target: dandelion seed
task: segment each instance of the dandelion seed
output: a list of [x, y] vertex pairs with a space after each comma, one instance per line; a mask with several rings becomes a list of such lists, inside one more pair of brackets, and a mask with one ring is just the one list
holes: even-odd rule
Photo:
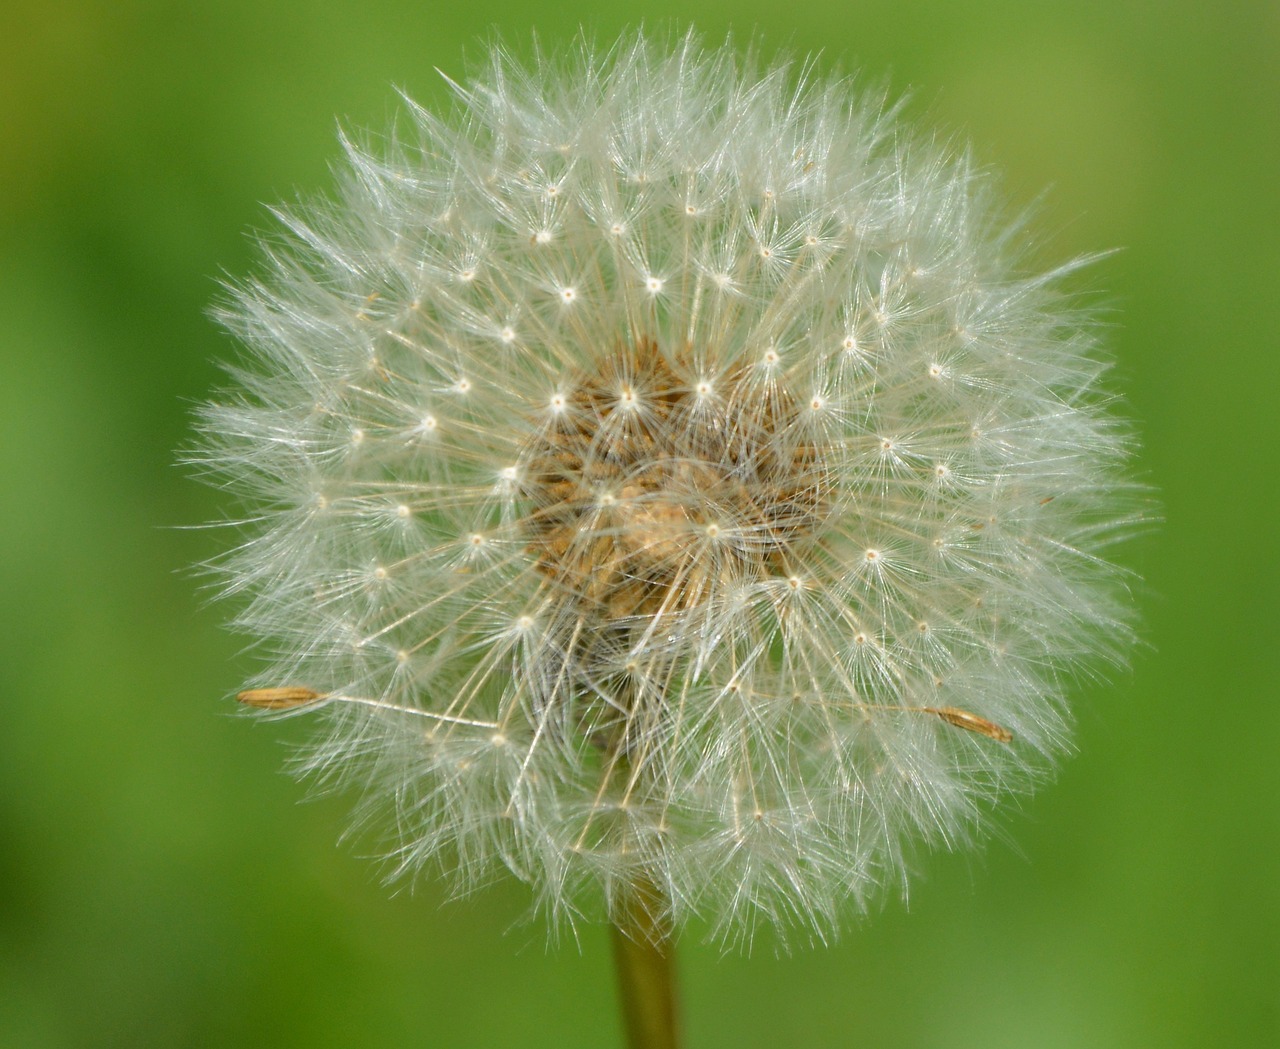
[[980, 717], [969, 712], [950, 707], [943, 708], [922, 708], [923, 711], [934, 714], [950, 724], [988, 737], [1000, 743], [1011, 743], [1014, 735], [1007, 729], [985, 718]]
[[237, 695], [238, 701], [252, 707], [263, 710], [277, 711], [291, 709], [311, 703], [323, 698], [322, 694], [308, 688], [295, 686], [280, 687], [246, 690]]
[[763, 923], [825, 937], [882, 882], [899, 883], [916, 845], [959, 843], [980, 829], [993, 798], [1039, 780], [1068, 738], [1063, 684], [1092, 658], [1116, 658], [1128, 636], [1120, 575], [1102, 555], [1129, 526], [1126, 438], [1107, 414], [1091, 327], [1060, 289], [1062, 275], [1021, 270], [986, 177], [900, 125], [881, 99], [736, 56], [689, 38], [671, 50], [647, 38], [523, 70], [501, 52], [459, 94], [456, 121], [414, 111], [414, 133], [376, 156], [350, 146], [338, 201], [295, 210], [262, 278], [237, 287], [222, 317], [259, 359], [227, 403], [204, 409], [202, 462], [246, 497], [256, 529], [223, 563], [228, 591], [250, 596], [238, 624], [268, 645], [279, 686], [240, 693], [247, 706], [329, 720], [304, 768], [364, 784], [371, 811], [390, 815], [392, 869], [408, 873], [450, 857], [462, 889], [503, 867], [534, 886], [539, 904], [557, 918], [634, 909], [640, 888], [651, 926], [671, 930], [698, 913], [728, 942]]

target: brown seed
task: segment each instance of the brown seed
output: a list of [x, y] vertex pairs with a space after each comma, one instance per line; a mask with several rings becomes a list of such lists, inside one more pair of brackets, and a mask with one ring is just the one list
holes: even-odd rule
[[937, 716], [953, 726], [983, 735], [1000, 743], [1011, 743], [1014, 734], [1004, 727], [970, 712], [958, 708], [950, 707], [935, 708], [927, 707], [923, 711]]
[[285, 710], [301, 706], [324, 698], [324, 694], [305, 687], [297, 686], [279, 687], [248, 690], [240, 692], [237, 696], [239, 702], [262, 710]]

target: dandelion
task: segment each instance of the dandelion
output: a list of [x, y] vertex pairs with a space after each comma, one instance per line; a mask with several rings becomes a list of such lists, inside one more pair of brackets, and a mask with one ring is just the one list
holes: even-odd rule
[[916, 844], [959, 845], [985, 824], [996, 796], [1035, 784], [1067, 742], [1064, 684], [1092, 658], [1114, 656], [1128, 638], [1117, 573], [1100, 553], [1127, 525], [1124, 434], [1107, 415], [1090, 320], [1059, 288], [1072, 265], [1025, 273], [986, 176], [930, 139], [911, 135], [879, 98], [784, 64], [768, 65], [688, 36], [671, 46], [643, 38], [524, 65], [497, 50], [442, 117], [409, 103], [411, 121], [376, 149], [346, 142], [339, 199], [280, 212], [286, 232], [267, 246], [267, 275], [237, 287], [222, 317], [252, 353], [230, 400], [204, 409], [201, 460], [253, 507], [243, 543], [223, 563], [227, 591], [249, 595], [237, 625], [270, 647], [272, 660], [243, 701], [274, 713], [313, 713], [327, 728], [303, 765], [323, 778], [362, 783], [372, 812], [391, 812], [393, 871], [440, 866], [465, 890], [504, 868], [530, 884], [547, 913], [572, 920], [598, 908], [635, 938], [663, 942], [693, 914], [708, 918], [717, 937], [747, 943], [758, 925], [824, 938], [883, 883], [901, 883]]

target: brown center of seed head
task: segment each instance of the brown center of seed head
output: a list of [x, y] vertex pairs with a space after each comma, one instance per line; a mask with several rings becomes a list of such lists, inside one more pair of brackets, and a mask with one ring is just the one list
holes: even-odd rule
[[658, 616], [677, 617], [713, 599], [735, 582], [794, 573], [799, 550], [816, 531], [827, 488], [813, 428], [802, 425], [800, 407], [778, 384], [749, 365], [739, 365], [720, 375], [701, 379], [681, 360], [669, 361], [655, 341], [645, 339], [608, 352], [557, 401], [558, 408], [526, 449], [525, 493], [532, 503], [527, 529], [528, 547], [538, 566], [590, 632], [600, 636]]

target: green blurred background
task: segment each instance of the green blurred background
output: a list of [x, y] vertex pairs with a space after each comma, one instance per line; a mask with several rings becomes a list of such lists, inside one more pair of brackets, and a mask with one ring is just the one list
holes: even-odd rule
[[306, 726], [239, 721], [228, 698], [253, 667], [185, 567], [220, 550], [227, 536], [173, 527], [217, 518], [226, 503], [172, 464], [188, 438], [191, 406], [210, 395], [232, 346], [204, 315], [222, 273], [244, 273], [255, 256], [244, 230], [269, 224], [263, 205], [328, 185], [336, 122], [380, 129], [397, 110], [393, 84], [431, 105], [445, 96], [433, 66], [457, 75], [492, 25], [523, 49], [532, 29], [557, 42], [585, 21], [607, 37], [638, 18], [691, 20], [715, 39], [727, 29], [859, 67], [912, 94], [911, 115], [968, 135], [1021, 203], [1049, 188], [1039, 223], [1053, 234], [1045, 260], [1118, 245], [1091, 277], [1115, 302], [1115, 377], [1145, 442], [1143, 467], [1160, 491], [1167, 523], [1121, 553], [1142, 575], [1146, 647], [1115, 683], [1079, 690], [1079, 750], [1054, 785], [1010, 815], [1007, 836], [975, 856], [931, 857], [907, 907], [893, 900], [829, 949], [742, 959], [686, 939], [681, 956], [690, 1047], [1256, 1047], [1280, 1045], [1280, 690], [1277, 686], [1277, 405], [1280, 375], [1280, 5], [1270, 2], [836, 2], [781, 5], [754, 0], [532, 8], [522, 4], [163, 2], [0, 4], [0, 477], [0, 691], [0, 1047], [610, 1046], [619, 1043], [606, 939], [599, 928], [549, 951], [540, 926], [520, 925], [526, 891], [503, 883], [467, 902], [447, 904], [438, 883], [389, 894], [358, 843], [337, 845], [350, 799], [298, 803], [304, 791], [278, 770]]

